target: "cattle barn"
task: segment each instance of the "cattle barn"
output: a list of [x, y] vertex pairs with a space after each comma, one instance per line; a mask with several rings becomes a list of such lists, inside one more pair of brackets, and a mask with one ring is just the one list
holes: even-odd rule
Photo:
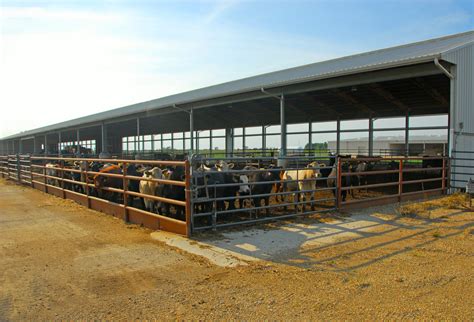
[[[392, 202], [463, 190], [474, 175], [474, 31], [462, 33], [325, 61], [241, 79], [131, 105], [11, 135], [0, 140], [0, 176], [19, 180], [39, 189], [146, 226], [188, 234], [198, 230], [279, 218], [358, 205]], [[147, 174], [152, 167], [161, 167], [162, 175], [143, 181], [172, 186], [161, 194], [145, 199], [166, 206], [149, 209], [134, 205], [134, 197], [143, 198], [143, 194], [129, 184], [143, 173], [133, 175], [128, 172], [145, 166]], [[429, 149], [413, 151], [409, 149], [411, 137], [430, 134], [445, 138], [443, 152], [431, 153]], [[104, 203], [92, 181], [94, 176], [109, 176], [110, 180], [123, 176], [123, 186], [104, 188], [117, 198]], [[404, 137], [394, 154], [376, 149], [377, 137]], [[365, 141], [364, 148], [353, 152], [341, 148], [341, 141], [354, 138]], [[120, 174], [105, 174], [90, 168], [102, 160], [102, 165], [116, 162]], [[86, 181], [75, 184], [74, 174]], [[327, 145], [328, 141], [337, 142], [331, 150]], [[117, 205], [117, 209], [109, 210], [110, 204]], [[127, 164], [135, 169], [126, 171]], [[228, 187], [237, 189], [230, 193]]]

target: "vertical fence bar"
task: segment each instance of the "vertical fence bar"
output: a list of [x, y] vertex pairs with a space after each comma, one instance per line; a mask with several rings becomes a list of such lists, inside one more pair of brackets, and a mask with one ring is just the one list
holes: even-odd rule
[[442, 193], [445, 194], [446, 192], [446, 163], [446, 159], [447, 158], [443, 157], [442, 162]]
[[88, 172], [89, 168], [89, 164], [86, 160], [84, 170], [84, 172], [81, 165], [80, 169], [81, 167], [81, 177], [83, 172], [84, 174], [84, 180], [86, 184], [85, 187], [85, 191], [87, 198], [87, 207], [90, 208], [91, 208], [89, 182]]
[[185, 208], [186, 226], [186, 234], [188, 237], [191, 236], [192, 232], [192, 213], [191, 192], [191, 171], [190, 167], [191, 165], [189, 159], [185, 160], [185, 196], [186, 204]]
[[43, 172], [43, 179], [45, 192], [48, 193], [47, 181], [46, 174], [46, 163], [47, 163], [45, 159], [44, 159], [42, 163], [43, 169], [42, 168]]
[[338, 156], [336, 160], [337, 164], [337, 178], [336, 182], [337, 202], [337, 209], [340, 209], [342, 204], [342, 193], [341, 189], [342, 183], [342, 169], [341, 158], [339, 157]]
[[28, 157], [29, 162], [29, 166], [30, 166], [29, 170], [30, 174], [31, 187], [35, 188], [34, 187], [33, 180], [34, 175], [33, 177], [33, 162], [31, 156]]
[[66, 197], [64, 185], [64, 160], [60, 160], [60, 164], [61, 172], [61, 184], [60, 186], [62, 191], [62, 195], [63, 199], [66, 199]]
[[21, 174], [20, 159], [20, 155], [18, 154], [16, 154], [16, 168], [17, 176], [17, 180], [20, 184], [22, 182], [21, 178]]
[[398, 201], [401, 202], [403, 191], [403, 168], [404, 164], [403, 159], [400, 159], [399, 166], [399, 172], [398, 189]]
[[128, 179], [126, 178], [127, 174], [127, 162], [124, 162], [123, 165], [123, 169], [122, 173], [123, 179], [123, 196], [124, 212], [125, 218], [123, 219], [127, 222], [129, 221], [128, 206], [128, 198], [127, 191], [128, 183]]

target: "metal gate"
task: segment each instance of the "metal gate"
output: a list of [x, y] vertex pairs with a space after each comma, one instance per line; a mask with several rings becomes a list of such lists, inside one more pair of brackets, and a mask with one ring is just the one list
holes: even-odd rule
[[[302, 156], [281, 158], [269, 157], [206, 158], [197, 156], [188, 161], [163, 161], [40, 157], [23, 155], [0, 156], [0, 175], [62, 198], [71, 199], [87, 207], [114, 215], [126, 221], [143, 225], [150, 228], [170, 231], [189, 236], [193, 232], [249, 224], [254, 224], [312, 214], [318, 214], [355, 207], [363, 207], [401, 201], [446, 193], [450, 185], [449, 181], [450, 161], [444, 157], [377, 158], [325, 157]], [[98, 161], [119, 165], [124, 169], [133, 164], [167, 167], [180, 167], [184, 170], [178, 180], [162, 179], [149, 179], [129, 174], [126, 170], [119, 174], [106, 174], [87, 167], [78, 169], [70, 166], [70, 162], [92, 162]], [[180, 187], [183, 196], [175, 199], [153, 194], [143, 194], [129, 189], [128, 182], [145, 181]], [[128, 201], [131, 197], [143, 198], [184, 208], [186, 214], [182, 220], [173, 218], [171, 213], [161, 214], [141, 209]], [[87, 178], [93, 175], [119, 179], [124, 182], [122, 188], [103, 187], [99, 189], [122, 196], [122, 202], [105, 200], [92, 193], [96, 188]], [[82, 181], [72, 180], [69, 176], [75, 173], [87, 179]], [[81, 192], [74, 190], [73, 186], [82, 186]], [[454, 160], [462, 161], [463, 157]]]
[[[127, 222], [138, 224], [153, 229], [159, 229], [189, 236], [191, 232], [190, 227], [190, 167], [188, 161], [166, 161], [103, 159], [45, 157], [21, 155], [0, 156], [0, 176], [23, 184], [27, 184], [41, 191], [66, 199], [70, 199], [82, 205], [120, 218]], [[183, 176], [176, 180], [145, 178], [136, 174], [126, 173], [129, 166], [134, 164], [178, 168], [182, 169]], [[140, 193], [134, 189], [129, 189], [131, 182], [146, 182], [158, 183], [164, 186], [178, 186], [182, 191], [182, 198], [176, 199], [159, 196], [153, 193], [147, 194]], [[183, 209], [184, 214], [183, 218], [173, 218], [171, 212], [162, 215], [142, 209], [133, 203], [137, 198], [159, 202], [169, 205], [173, 205], [176, 209]], [[108, 178], [113, 178], [122, 182], [121, 187], [113, 187], [105, 186], [98, 188], [91, 180], [92, 175]], [[102, 162], [124, 170], [119, 173], [108, 173], [92, 169], [88, 166], [92, 162]], [[110, 200], [94, 193], [98, 191], [110, 193], [119, 197], [118, 200]], [[78, 166], [82, 162], [84, 167]], [[77, 174], [75, 181], [73, 174]]]
[[[264, 157], [208, 158], [196, 157], [192, 159], [191, 167], [193, 172], [192, 180], [191, 225], [193, 231], [213, 229], [245, 224], [253, 224], [296, 217], [299, 216], [332, 211], [336, 210], [336, 186], [337, 170], [334, 157], [299, 157], [282, 158]], [[333, 185], [327, 185], [328, 180], [333, 182]]]

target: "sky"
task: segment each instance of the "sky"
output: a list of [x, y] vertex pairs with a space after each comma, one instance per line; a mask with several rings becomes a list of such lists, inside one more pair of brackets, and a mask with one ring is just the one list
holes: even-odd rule
[[127, 105], [240, 78], [338, 57], [470, 30], [474, 29], [474, 1], [377, 0], [315, 1], [241, 0], [215, 1], [118, 1], [20, 1], [0, 0], [0, 137]]

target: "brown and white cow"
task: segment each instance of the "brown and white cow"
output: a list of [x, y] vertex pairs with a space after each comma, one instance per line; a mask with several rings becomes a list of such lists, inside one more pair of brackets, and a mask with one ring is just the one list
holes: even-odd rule
[[[293, 200], [297, 197], [298, 203], [302, 198], [306, 202], [310, 200], [313, 201], [314, 199], [314, 192], [316, 188], [316, 180], [314, 179], [321, 177], [321, 174], [319, 170], [320, 165], [316, 162], [312, 162], [305, 167], [307, 168], [296, 170], [290, 170], [284, 171], [282, 178], [283, 186], [283, 191], [290, 191], [294, 192], [293, 196]], [[314, 210], [314, 205], [315, 204], [311, 203], [311, 209]], [[305, 212], [305, 202], [302, 207]], [[305, 192], [300, 192], [301, 191], [307, 191]]]

